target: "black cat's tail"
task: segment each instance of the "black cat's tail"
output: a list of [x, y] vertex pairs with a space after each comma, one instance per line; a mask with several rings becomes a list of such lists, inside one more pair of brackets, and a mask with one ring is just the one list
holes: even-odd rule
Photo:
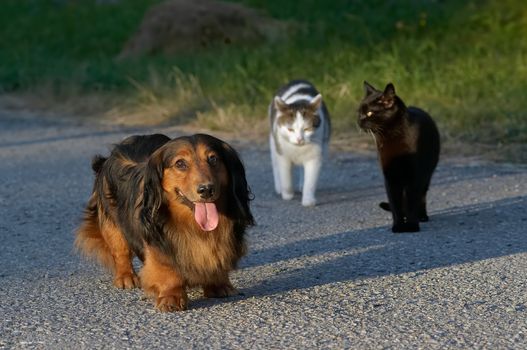
[[386, 211], [391, 211], [390, 206], [388, 202], [381, 202], [380, 204], [379, 202], [379, 207]]

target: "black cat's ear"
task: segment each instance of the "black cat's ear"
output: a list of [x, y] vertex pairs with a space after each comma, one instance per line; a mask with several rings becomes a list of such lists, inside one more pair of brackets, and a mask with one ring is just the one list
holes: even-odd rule
[[276, 109], [280, 111], [284, 111], [288, 109], [288, 105], [287, 104], [281, 97], [277, 96], [275, 96], [274, 101], [274, 105]]
[[377, 92], [377, 90], [371, 85], [366, 81], [364, 81], [363, 85], [366, 96], [368, 96], [375, 92]]
[[389, 98], [393, 98], [395, 95], [395, 88], [393, 84], [392, 83], [388, 83], [385, 88], [383, 94], [385, 97]]
[[322, 102], [322, 98], [321, 94], [318, 94], [311, 100], [309, 104], [310, 108], [314, 111], [317, 111], [320, 107]]
[[395, 89], [393, 84], [392, 83], [388, 83], [385, 88], [384, 92], [383, 93], [383, 97], [382, 102], [385, 109], [389, 109], [392, 108], [395, 102]]

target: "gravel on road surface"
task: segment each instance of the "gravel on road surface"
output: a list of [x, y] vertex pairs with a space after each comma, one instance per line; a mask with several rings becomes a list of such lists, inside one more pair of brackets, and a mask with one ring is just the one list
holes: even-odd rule
[[127, 128], [18, 117], [2, 114], [0, 118], [0, 349], [130, 348], [135, 349], [172, 348], [296, 348], [301, 349], [342, 348], [525, 348], [527, 344], [527, 166], [499, 164], [464, 158], [442, 158], [433, 179], [429, 196], [430, 222], [422, 224], [420, 233], [392, 234], [390, 215], [379, 208], [378, 203], [385, 199], [382, 177], [374, 154], [334, 151], [324, 166], [318, 190], [318, 205], [313, 208], [302, 208], [298, 193], [292, 201], [284, 201], [274, 194], [268, 147], [246, 140], [227, 140], [241, 153], [255, 198], [251, 206], [258, 225], [248, 231], [249, 252], [232, 276], [232, 282], [244, 295], [226, 299], [204, 299], [200, 291], [190, 291], [189, 311], [160, 314], [140, 290], [118, 290], [112, 286], [112, 276], [92, 262], [82, 259], [73, 251], [74, 234], [92, 186], [91, 157], [97, 153], [107, 154], [110, 146], [132, 134], [162, 132], [172, 137], [182, 134], [177, 128]]

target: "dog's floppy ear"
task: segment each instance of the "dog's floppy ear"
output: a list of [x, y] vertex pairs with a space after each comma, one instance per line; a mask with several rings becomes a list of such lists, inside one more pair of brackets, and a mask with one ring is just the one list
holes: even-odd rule
[[159, 240], [162, 233], [163, 220], [160, 217], [160, 213], [164, 200], [162, 182], [164, 168], [163, 151], [160, 149], [152, 154], [149, 159], [145, 169], [142, 206], [140, 216], [140, 220], [144, 227], [144, 239], [149, 243]]
[[247, 182], [244, 166], [238, 154], [231, 146], [224, 142], [217, 139], [219, 143], [219, 151], [229, 174], [232, 194], [237, 206], [237, 212], [236, 220], [245, 227], [254, 225], [255, 223], [253, 216], [250, 209], [249, 203], [254, 197]]

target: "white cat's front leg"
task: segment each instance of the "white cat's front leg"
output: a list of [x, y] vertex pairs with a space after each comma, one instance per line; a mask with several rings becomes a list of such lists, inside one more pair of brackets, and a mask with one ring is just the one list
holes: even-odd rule
[[293, 198], [294, 194], [292, 182], [292, 169], [293, 163], [288, 159], [276, 153], [276, 158], [277, 162], [279, 175], [280, 179], [281, 193], [283, 200], [290, 200]]
[[274, 139], [272, 135], [270, 135], [270, 150], [272, 166], [275, 191], [278, 195], [281, 195], [281, 186], [280, 179], [279, 166], [277, 158], [278, 156]]
[[302, 195], [302, 206], [316, 206], [316, 200], [315, 196], [316, 188], [322, 162], [318, 159], [312, 159], [304, 163], [304, 179]]

